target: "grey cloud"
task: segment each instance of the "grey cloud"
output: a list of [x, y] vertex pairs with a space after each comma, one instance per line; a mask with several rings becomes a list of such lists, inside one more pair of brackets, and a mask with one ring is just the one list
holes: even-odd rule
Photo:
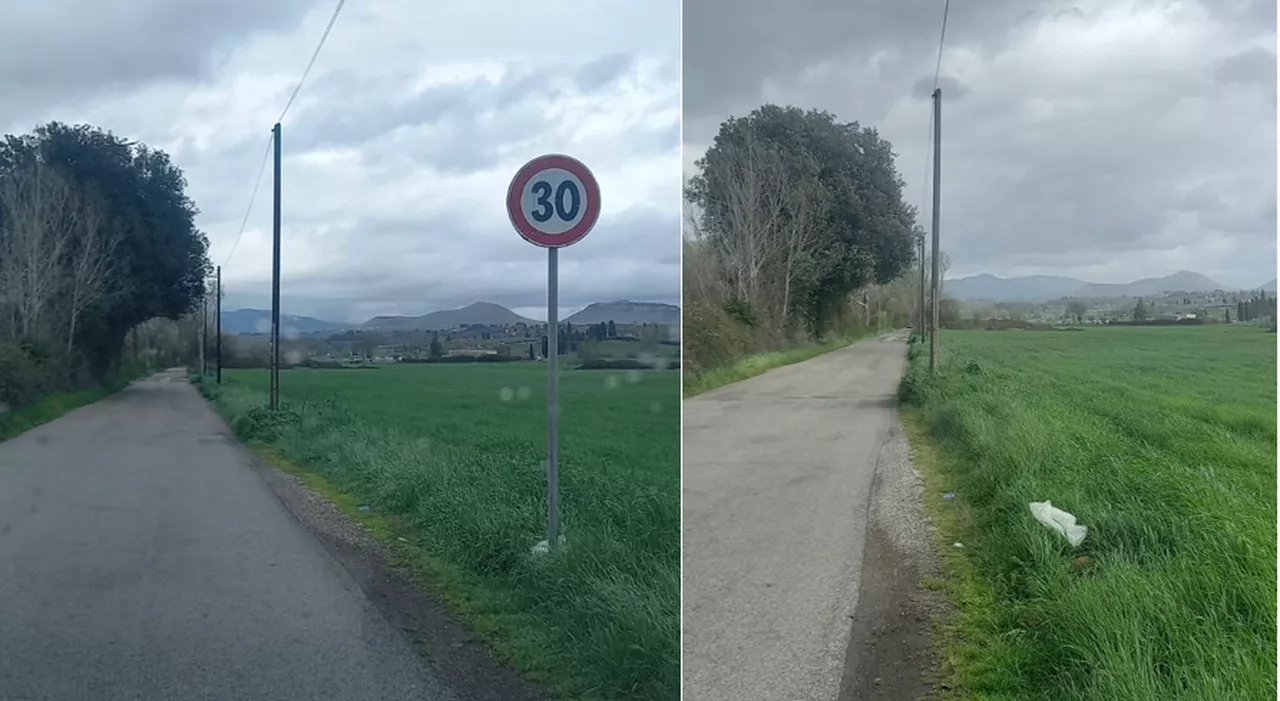
[[[1274, 276], [1275, 223], [1275, 3], [1205, 1], [1198, 6], [1145, 0], [1125, 8], [1153, 9], [1184, 24], [1162, 47], [1133, 47], [1132, 58], [1098, 63], [1088, 42], [1062, 46], [1062, 56], [1029, 63], [1010, 53], [1015, 47], [1044, 46], [1035, 26], [1052, 21], [1055, 32], [1082, 32], [1124, 10], [1104, 2], [952, 2], [943, 62], [943, 241], [958, 272], [1045, 272], [1122, 261], [1126, 267], [1108, 268], [1119, 278], [1166, 274], [1179, 267], [1211, 269], [1240, 278], [1239, 285]], [[722, 119], [754, 109], [766, 100], [833, 111], [839, 118], [877, 127], [894, 145], [909, 204], [927, 205], [928, 96], [932, 88], [942, 4], [916, 1], [847, 3], [807, 0], [775, 5], [723, 0], [685, 0], [685, 149], [706, 149]], [[1250, 255], [1222, 252], [1224, 239]], [[1159, 55], [1177, 65], [1159, 65]]]
[[579, 67], [576, 77], [576, 81], [579, 91], [588, 93], [597, 91], [630, 72], [635, 64], [635, 56], [614, 53], [602, 56]]
[[[287, 276], [282, 282], [282, 305], [289, 313], [320, 316], [342, 314], [344, 320], [360, 320], [379, 314], [420, 314], [437, 309], [457, 308], [478, 301], [489, 301], [511, 307], [536, 307], [546, 299], [546, 254], [509, 232], [476, 231], [462, 216], [419, 221], [394, 217], [365, 218], [345, 232], [345, 266], [305, 276]], [[560, 294], [563, 307], [581, 307], [593, 302], [621, 299], [678, 302], [679, 276], [678, 216], [643, 206], [603, 220], [586, 239], [560, 253]], [[229, 305], [259, 307], [269, 304], [269, 280], [251, 280], [229, 289]], [[473, 255], [482, 245], [486, 255]]]
[[156, 80], [202, 79], [214, 54], [255, 33], [290, 27], [298, 22], [313, 0], [285, 0], [266, 2], [251, 0], [133, 0], [121, 3], [83, 2], [76, 0], [51, 0], [40, 2], [7, 2], [0, 28], [0, 86], [0, 111], [12, 113], [35, 103], [47, 105]]
[[[950, 76], [940, 75], [937, 80], [937, 88], [941, 89], [948, 102], [960, 99], [969, 94], [969, 89], [958, 80]], [[933, 75], [920, 77], [913, 87], [912, 94], [918, 98], [931, 98], [935, 85]]]

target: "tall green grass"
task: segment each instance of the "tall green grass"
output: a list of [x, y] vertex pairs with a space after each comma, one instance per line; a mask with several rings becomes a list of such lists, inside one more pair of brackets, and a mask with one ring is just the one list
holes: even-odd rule
[[[1251, 329], [1204, 327], [1091, 329], [1079, 332], [943, 332], [943, 365], [937, 378], [928, 377], [923, 354], [916, 352], [903, 384], [903, 398], [916, 408], [944, 457], [941, 481], [956, 491], [955, 501], [932, 501], [955, 531], [977, 585], [961, 589], [988, 593], [960, 602], [960, 615], [946, 642], [965, 698], [1071, 701], [1233, 701], [1276, 698], [1276, 337]], [[1078, 550], [1031, 518], [1027, 502], [1045, 500], [1076, 515], [1091, 531]]]
[[568, 548], [549, 557], [531, 555], [531, 547], [546, 536], [545, 429], [545, 368], [537, 364], [404, 365], [369, 371], [293, 370], [282, 373], [282, 412], [273, 418], [265, 411], [267, 374], [261, 370], [225, 371], [222, 388], [204, 386], [239, 435], [319, 475], [358, 502], [399, 519], [398, 536], [410, 539], [430, 556], [424, 564], [433, 583], [505, 660], [563, 696], [588, 699], [677, 699], [679, 695], [679, 373], [566, 371], [561, 374], [561, 523]]

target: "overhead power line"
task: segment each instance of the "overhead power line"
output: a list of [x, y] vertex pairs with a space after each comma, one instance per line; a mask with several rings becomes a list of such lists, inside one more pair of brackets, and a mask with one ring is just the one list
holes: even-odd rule
[[268, 139], [260, 167], [256, 177], [249, 201], [242, 223], [229, 252], [223, 265], [226, 266], [230, 261], [236, 250], [247, 225], [257, 193], [258, 192], [267, 161], [271, 151], [272, 142], [274, 137], [274, 132]]
[[293, 103], [314, 64], [342, 9], [346, 0], [339, 0], [319, 41], [291, 96], [285, 106], [277, 122], [282, 122], [285, 115]]
[[949, 11], [950, 0], [945, 0], [940, 36], [935, 69], [934, 89], [936, 90], [938, 86], [943, 49], [945, 38], [947, 22]]
[[[339, 0], [305, 68], [288, 100], [276, 122], [281, 123], [298, 95], [317, 59], [346, 1]], [[236, 250], [246, 228], [258, 192], [268, 159], [270, 156], [275, 132], [269, 137], [255, 181], [242, 223], [224, 263], [224, 267], [229, 263]]]

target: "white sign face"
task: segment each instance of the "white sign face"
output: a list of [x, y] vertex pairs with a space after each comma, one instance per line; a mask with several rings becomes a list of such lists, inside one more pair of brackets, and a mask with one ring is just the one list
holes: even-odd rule
[[543, 233], [551, 235], [562, 235], [581, 222], [587, 211], [585, 198], [586, 188], [580, 179], [568, 170], [555, 167], [540, 171], [523, 186], [520, 197], [521, 209], [530, 225]]
[[506, 206], [510, 220], [517, 233], [527, 241], [541, 247], [554, 248], [569, 246], [585, 237], [597, 222], [601, 207], [599, 186], [593, 174], [584, 164], [570, 157], [558, 154], [549, 154], [535, 158], [519, 169], [508, 187], [506, 198]]

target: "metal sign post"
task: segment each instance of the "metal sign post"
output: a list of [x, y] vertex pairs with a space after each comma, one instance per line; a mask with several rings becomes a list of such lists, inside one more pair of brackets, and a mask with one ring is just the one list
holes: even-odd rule
[[506, 201], [510, 221], [519, 235], [531, 244], [548, 249], [547, 380], [547, 428], [548, 536], [545, 547], [549, 550], [557, 547], [560, 542], [558, 491], [558, 415], [559, 411], [557, 382], [559, 349], [558, 288], [558, 249], [574, 244], [584, 238], [595, 225], [600, 213], [600, 191], [595, 177], [585, 165], [575, 159], [559, 154], [539, 156], [520, 168], [509, 185]]

